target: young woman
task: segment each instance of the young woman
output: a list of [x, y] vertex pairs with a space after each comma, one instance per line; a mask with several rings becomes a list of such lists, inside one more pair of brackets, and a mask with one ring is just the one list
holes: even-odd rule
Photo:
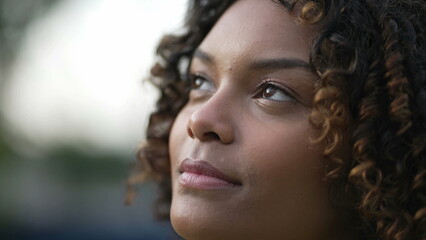
[[161, 90], [156, 112], [151, 115], [146, 142], [140, 151], [141, 170], [159, 182], [162, 192], [157, 210], [160, 215], [170, 219], [174, 230], [185, 239], [277, 239], [294, 240], [391, 239], [426, 239], [426, 168], [426, 58], [425, 21], [426, 5], [423, 0], [327, 0], [305, 1], [241, 0], [237, 1], [195, 0], [190, 2], [183, 34], [164, 36], [157, 50], [159, 58], [151, 72], [151, 81]]

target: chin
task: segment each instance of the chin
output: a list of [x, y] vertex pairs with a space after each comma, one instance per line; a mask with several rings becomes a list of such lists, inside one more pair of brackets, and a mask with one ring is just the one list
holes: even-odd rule
[[171, 221], [173, 228], [179, 236], [180, 235], [183, 239], [190, 240], [206, 240], [229, 239], [236, 239], [231, 237], [231, 234], [223, 231], [225, 229], [220, 229], [217, 223], [212, 223], [206, 219], [199, 219], [198, 217], [189, 215], [185, 215], [171, 214]]
[[244, 231], [238, 227], [238, 222], [235, 217], [225, 216], [231, 213], [228, 209], [222, 209], [222, 211], [215, 211], [207, 206], [203, 206], [203, 204], [193, 204], [182, 201], [178, 201], [172, 204], [171, 213], [171, 223], [174, 229], [183, 239], [190, 240], [213, 240], [222, 239], [227, 240], [250, 239], [250, 237], [243, 234]]

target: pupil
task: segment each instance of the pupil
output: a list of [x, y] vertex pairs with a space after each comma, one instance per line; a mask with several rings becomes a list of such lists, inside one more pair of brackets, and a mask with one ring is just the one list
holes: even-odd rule
[[269, 86], [270, 87], [266, 88], [264, 95], [265, 98], [268, 98], [274, 95], [276, 91], [276, 88]]
[[198, 78], [195, 80], [195, 86], [197, 86], [198, 87], [202, 85], [202, 80]]

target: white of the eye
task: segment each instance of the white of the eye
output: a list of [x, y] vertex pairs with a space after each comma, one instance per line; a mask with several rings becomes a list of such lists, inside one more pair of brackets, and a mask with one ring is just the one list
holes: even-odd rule
[[266, 88], [264, 93], [263, 96], [266, 99], [277, 101], [283, 101], [281, 102], [288, 101], [293, 101], [293, 98], [281, 90], [275, 87], [270, 86]]

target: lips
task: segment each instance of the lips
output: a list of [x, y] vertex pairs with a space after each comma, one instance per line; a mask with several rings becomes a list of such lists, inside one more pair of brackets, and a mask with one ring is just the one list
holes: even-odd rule
[[193, 188], [202, 189], [208, 189], [223, 188], [236, 187], [242, 184], [233, 178], [226, 175], [217, 169], [212, 166], [207, 162], [198, 160], [197, 161], [190, 159], [186, 159], [180, 164], [179, 170], [181, 174], [179, 177], [179, 181], [182, 185]]

